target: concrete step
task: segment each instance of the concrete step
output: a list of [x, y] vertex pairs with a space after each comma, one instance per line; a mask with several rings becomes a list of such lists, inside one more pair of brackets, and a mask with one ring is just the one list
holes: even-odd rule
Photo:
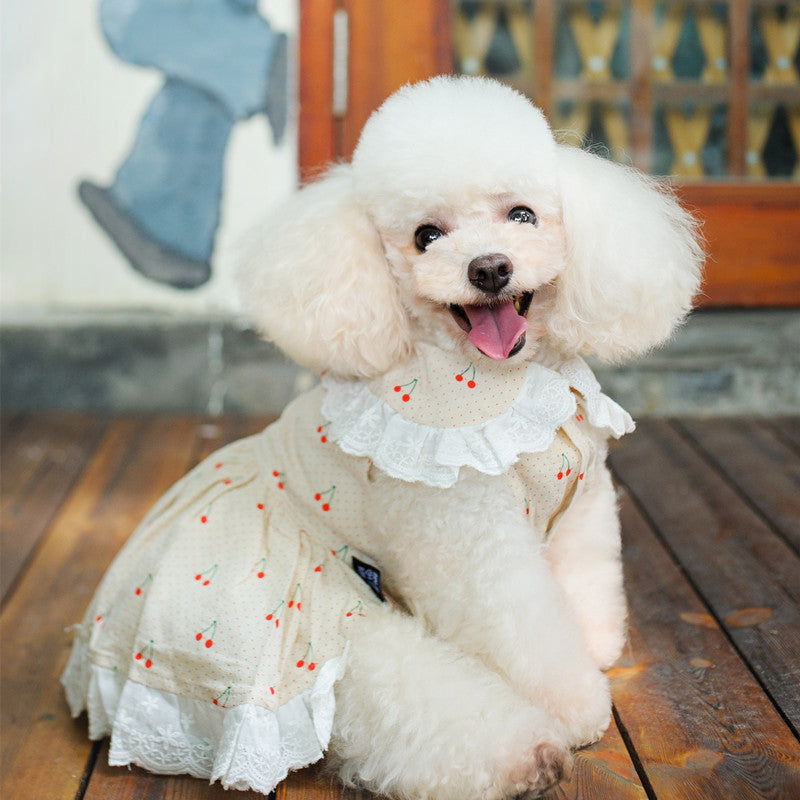
[[[4, 409], [92, 409], [109, 413], [177, 410], [202, 413], [279, 413], [290, 399], [313, 384], [316, 377], [285, 359], [274, 347], [259, 340], [255, 333], [232, 319], [189, 318], [145, 313], [106, 314], [58, 314], [45, 319], [20, 316], [5, 319], [0, 329], [0, 406]], [[591, 363], [605, 391], [635, 416], [702, 415], [747, 415], [770, 416], [800, 413], [800, 310], [704, 311], [695, 313], [667, 346], [623, 367]]]

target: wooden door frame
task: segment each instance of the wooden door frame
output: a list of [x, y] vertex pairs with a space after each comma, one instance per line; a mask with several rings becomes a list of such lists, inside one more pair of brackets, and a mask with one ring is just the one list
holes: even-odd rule
[[[299, 161], [302, 180], [307, 180], [330, 163], [350, 157], [362, 127], [371, 111], [402, 84], [453, 71], [451, 0], [300, 0]], [[700, 305], [721, 307], [800, 307], [800, 182], [704, 182], [676, 183], [678, 197], [700, 218], [709, 256]], [[333, 114], [334, 14], [345, 11], [348, 24], [347, 87], [348, 102], [343, 113]], [[651, 90], [649, 80], [634, 77], [636, 87], [646, 95]], [[545, 20], [552, 0], [540, 0], [538, 7]], [[745, 154], [735, 152], [736, 161], [742, 161]]]

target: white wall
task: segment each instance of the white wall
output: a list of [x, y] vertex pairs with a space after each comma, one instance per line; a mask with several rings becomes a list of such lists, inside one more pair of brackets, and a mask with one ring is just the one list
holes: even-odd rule
[[[231, 278], [237, 240], [297, 183], [296, 91], [290, 95], [293, 115], [282, 146], [275, 147], [264, 115], [236, 124], [226, 155], [222, 216], [213, 259], [214, 273], [208, 284], [196, 290], [180, 291], [151, 282], [133, 270], [78, 200], [75, 188], [83, 178], [108, 186], [132, 142], [141, 115], [164, 78], [159, 73], [123, 63], [111, 52], [100, 31], [97, 0], [2, 0], [0, 65], [2, 108], [0, 136], [0, 309], [5, 319], [76, 310], [150, 309], [202, 314], [231, 312], [236, 307]], [[297, 0], [260, 0], [259, 9], [277, 30], [288, 31], [296, 51]]]

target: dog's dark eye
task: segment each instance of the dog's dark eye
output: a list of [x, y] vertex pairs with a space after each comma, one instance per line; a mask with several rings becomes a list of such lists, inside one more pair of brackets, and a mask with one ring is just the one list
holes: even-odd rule
[[518, 206], [511, 209], [508, 214], [508, 220], [517, 223], [527, 223], [535, 225], [537, 224], [537, 218], [535, 213], [529, 208], [522, 206]]
[[415, 245], [419, 252], [424, 252], [428, 247], [432, 243], [445, 235], [442, 230], [432, 225], [423, 225], [418, 228], [415, 233]]

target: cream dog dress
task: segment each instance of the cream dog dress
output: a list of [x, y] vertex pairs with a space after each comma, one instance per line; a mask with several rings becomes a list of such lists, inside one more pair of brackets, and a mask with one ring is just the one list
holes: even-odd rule
[[420, 344], [413, 359], [379, 378], [365, 382], [323, 376], [320, 386], [294, 401], [275, 424], [212, 455], [177, 483], [152, 509], [107, 571], [78, 630], [62, 681], [74, 716], [88, 709], [90, 738], [111, 737], [110, 764], [136, 764], [158, 773], [195, 775], [232, 787], [269, 793], [288, 772], [320, 759], [330, 737], [334, 712], [334, 685], [345, 669], [348, 643], [367, 614], [402, 613], [382, 591], [378, 555], [365, 552], [371, 537], [365, 523], [371, 470], [377, 469], [399, 479], [445, 488], [454, 484], [464, 469], [506, 476], [520, 510], [530, 523], [531, 534], [544, 540], [591, 480], [598, 461], [596, 442], [634, 429], [629, 414], [604, 395], [589, 368], [579, 358], [560, 363], [471, 362], [459, 353]]

